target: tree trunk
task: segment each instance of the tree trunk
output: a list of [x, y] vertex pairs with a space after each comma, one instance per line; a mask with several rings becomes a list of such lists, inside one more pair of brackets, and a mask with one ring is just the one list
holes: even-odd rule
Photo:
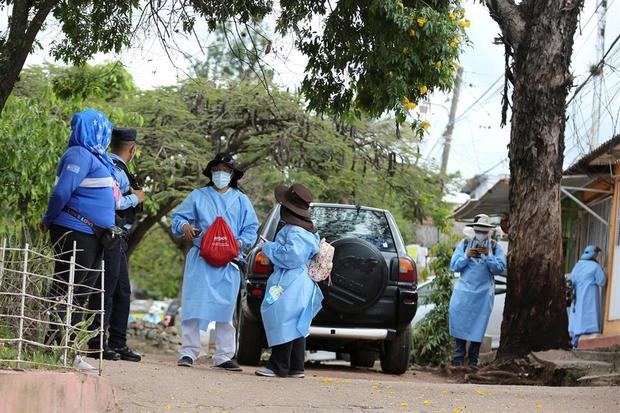
[[560, 190], [563, 160], [565, 121], [565, 102], [572, 79], [569, 69], [580, 1], [573, 1], [569, 8], [562, 8], [558, 1], [544, 0], [524, 1], [517, 7], [524, 26], [511, 33], [503, 26], [504, 39], [514, 51], [513, 78], [514, 87], [509, 151], [510, 163], [510, 218], [511, 224], [507, 295], [498, 356], [503, 359], [524, 355], [530, 352], [555, 348], [567, 348], [569, 344], [562, 258]]
[[[33, 47], [35, 39], [47, 17], [52, 9], [58, 2], [58, 0], [49, 0], [41, 2], [37, 5], [35, 10], [31, 10], [31, 2], [24, 0], [15, 0], [13, 5], [6, 43], [0, 46], [0, 113], [1, 113], [17, 81], [28, 56]], [[28, 21], [28, 15], [34, 13], [32, 20]]]

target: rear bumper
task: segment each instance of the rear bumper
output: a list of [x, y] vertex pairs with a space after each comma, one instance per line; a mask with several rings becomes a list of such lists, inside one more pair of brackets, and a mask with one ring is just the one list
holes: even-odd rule
[[[417, 308], [418, 295], [416, 290], [409, 290], [393, 285], [388, 285], [384, 294], [373, 306], [358, 314], [337, 314], [326, 306], [318, 313], [313, 322], [329, 330], [336, 329], [340, 331], [379, 331], [402, 330], [408, 326], [415, 315]], [[246, 317], [257, 322], [261, 322], [260, 306], [263, 300], [267, 280], [255, 280], [246, 282], [245, 289], [242, 293], [242, 307]], [[320, 337], [345, 338], [334, 334], [327, 334]], [[370, 333], [370, 337], [375, 337], [377, 333]]]
[[310, 326], [310, 337], [334, 338], [339, 339], [352, 339], [374, 341], [378, 341], [387, 339], [397, 333], [393, 330], [385, 329], [357, 328], [350, 328], [326, 327]]

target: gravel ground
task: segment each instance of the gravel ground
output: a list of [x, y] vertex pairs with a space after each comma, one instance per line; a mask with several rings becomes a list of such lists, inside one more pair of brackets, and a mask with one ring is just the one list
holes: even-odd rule
[[455, 413], [478, 412], [546, 412], [571, 413], [575, 412], [620, 413], [620, 392], [618, 387], [543, 387], [495, 386], [459, 384], [428, 372], [409, 372], [401, 376], [388, 376], [373, 370], [361, 370], [339, 365], [307, 366], [306, 379], [261, 378], [254, 376], [254, 367], [247, 367], [240, 373], [218, 371], [206, 365], [184, 368], [175, 366], [176, 358], [171, 355], [146, 355], [141, 363], [106, 362], [103, 374], [114, 382], [119, 403], [124, 412], [210, 412], [229, 411], [252, 412], [353, 412], [440, 412]]

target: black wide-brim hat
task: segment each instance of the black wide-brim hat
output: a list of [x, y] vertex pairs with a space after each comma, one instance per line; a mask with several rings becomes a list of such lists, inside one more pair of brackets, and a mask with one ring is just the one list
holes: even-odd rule
[[204, 175], [210, 179], [212, 179], [212, 174], [211, 170], [219, 164], [224, 164], [233, 170], [234, 179], [239, 180], [243, 177], [244, 171], [237, 167], [235, 162], [232, 156], [227, 154], [222, 153], [218, 153], [213, 160], [211, 160], [203, 171], [203, 175]]

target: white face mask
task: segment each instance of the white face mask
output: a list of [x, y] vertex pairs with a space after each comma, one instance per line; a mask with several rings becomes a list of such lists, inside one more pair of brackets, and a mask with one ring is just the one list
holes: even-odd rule
[[489, 234], [487, 233], [476, 232], [475, 235], [475, 239], [479, 241], [486, 241], [488, 238]]
[[230, 183], [232, 175], [232, 174], [222, 171], [217, 171], [212, 173], [212, 180], [215, 186], [219, 189], [223, 189], [227, 187]]

